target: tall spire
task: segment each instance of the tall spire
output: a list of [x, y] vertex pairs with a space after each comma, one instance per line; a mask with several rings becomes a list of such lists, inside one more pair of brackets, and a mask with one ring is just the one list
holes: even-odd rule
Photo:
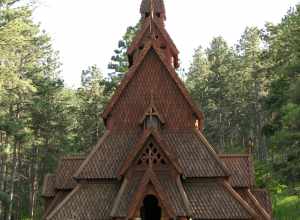
[[140, 8], [140, 12], [144, 18], [147, 17], [151, 16], [155, 16], [163, 18], [165, 21], [166, 17], [166, 13], [165, 10], [164, 1], [162, 0], [142, 0], [141, 6]]

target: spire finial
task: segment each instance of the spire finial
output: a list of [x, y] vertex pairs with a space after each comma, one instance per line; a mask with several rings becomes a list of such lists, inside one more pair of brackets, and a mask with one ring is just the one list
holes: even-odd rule
[[140, 12], [142, 15], [142, 17], [146, 18], [151, 16], [151, 18], [154, 18], [156, 16], [161, 18], [166, 19], [165, 14], [166, 14], [165, 11], [164, 1], [162, 0], [142, 0], [141, 6], [140, 8]]
[[252, 138], [250, 137], [248, 140], [248, 142], [246, 148], [246, 153], [250, 156], [252, 156], [254, 148], [254, 142]]

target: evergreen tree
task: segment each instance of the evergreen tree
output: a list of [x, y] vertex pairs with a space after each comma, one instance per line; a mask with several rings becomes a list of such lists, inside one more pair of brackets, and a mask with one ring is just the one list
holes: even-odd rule
[[140, 24], [139, 23], [134, 26], [129, 26], [126, 31], [126, 32], [122, 38], [118, 43], [118, 48], [114, 50], [114, 54], [111, 59], [110, 63], [108, 64], [108, 68], [113, 71], [107, 75], [109, 75], [108, 80], [106, 80], [106, 94], [111, 94], [115, 89], [120, 82], [124, 75], [128, 70], [129, 63], [127, 54], [127, 50], [131, 44], [140, 26]]

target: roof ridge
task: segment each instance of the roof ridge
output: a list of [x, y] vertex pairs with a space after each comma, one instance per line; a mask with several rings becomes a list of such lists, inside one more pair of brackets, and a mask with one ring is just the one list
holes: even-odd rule
[[128, 55], [131, 55], [138, 46], [138, 44], [143, 38], [147, 30], [150, 26], [151, 22], [156, 26], [158, 30], [169, 44], [170, 44], [170, 48], [175, 56], [176, 55], [180, 54], [174, 42], [166, 30], [161, 24], [159, 24], [157, 20], [151, 20], [147, 19], [145, 23], [143, 24], [141, 28], [138, 32], [136, 36], [134, 38], [132, 43], [128, 49], [127, 52]]
[[176, 184], [178, 188], [184, 203], [186, 211], [189, 216], [192, 216], [192, 211], [191, 204], [186, 193], [182, 184], [182, 182], [179, 175], [176, 180]]
[[60, 159], [63, 160], [81, 160], [86, 158], [86, 156], [82, 155], [83, 156], [78, 155], [78, 156], [73, 155], [75, 156], [70, 155], [72, 156], [65, 156]]
[[168, 146], [163, 140], [160, 136], [160, 135], [157, 131], [150, 129], [152, 130], [145, 130], [145, 131], [134, 146], [132, 150], [128, 155], [126, 159], [123, 163], [123, 165], [119, 171], [119, 173], [118, 171], [119, 176], [123, 176], [129, 168], [131, 164], [135, 158], [142, 149], [147, 140], [152, 136], [157, 142], [159, 146], [167, 157], [167, 158], [179, 173], [182, 174], [182, 169], [179, 164], [175, 156], [168, 150], [170, 150]]
[[110, 215], [111, 217], [115, 217], [115, 215], [117, 211], [117, 209], [121, 201], [122, 196], [129, 182], [127, 178], [125, 178], [117, 195], [111, 210]]
[[255, 219], [259, 219], [257, 214], [243, 198], [235, 191], [229, 183], [228, 181], [224, 180], [221, 182], [225, 189], [243, 206], [243, 208], [245, 208], [252, 218], [253, 216], [254, 218]]
[[102, 144], [108, 136], [109, 136], [110, 132], [108, 129], [100, 139], [93, 149], [86, 158], [79, 168], [73, 176], [74, 179], [77, 179], [80, 174], [81, 173], [83, 169], [89, 161], [98, 150], [101, 146]]
[[63, 207], [65, 204], [66, 203], [74, 196], [81, 187], [83, 185], [79, 184], [63, 199], [63, 201], [61, 202], [51, 211], [46, 219], [46, 220], [50, 220], [62, 207], [63, 209]]
[[[48, 182], [49, 182], [51, 178], [56, 178], [56, 174], [54, 174], [48, 173], [44, 178], [44, 182], [42, 188], [42, 196], [44, 197], [48, 197], [50, 196], [45, 196], [47, 193]], [[55, 188], [54, 185], [53, 187]], [[53, 197], [52, 195], [51, 197]], [[55, 182], [55, 179], [54, 180]]]
[[128, 217], [129, 219], [133, 217], [134, 212], [141, 198], [140, 198], [144, 193], [149, 182], [152, 182], [153, 185], [158, 194], [157, 196], [160, 197], [162, 202], [166, 209], [166, 210], [170, 216], [170, 217], [174, 217], [175, 213], [172, 207], [167, 195], [166, 195], [160, 182], [159, 179], [153, 171], [154, 170], [148, 169], [142, 179], [135, 194], [134, 193], [132, 201], [129, 207], [129, 212]]
[[111, 99], [109, 103], [102, 114], [104, 120], [105, 122], [109, 114], [112, 110], [114, 106], [119, 99], [123, 91], [127, 86], [128, 84], [135, 75], [136, 71], [140, 66], [144, 60], [145, 57], [152, 48], [158, 56], [163, 65], [167, 70], [167, 71], [175, 83], [175, 84], [189, 105], [196, 116], [201, 120], [200, 126], [201, 130], [203, 128], [203, 124], [204, 118], [203, 114], [198, 108], [193, 101], [183, 83], [179, 78], [174, 68], [173, 68], [170, 63], [169, 65], [163, 57], [163, 55], [159, 52], [158, 48], [155, 43], [151, 39], [146, 45], [143, 52], [136, 63], [132, 66], [121, 82], [115, 93]]
[[247, 191], [246, 191], [249, 197], [252, 201], [253, 203], [260, 212], [265, 218], [267, 220], [271, 220], [271, 217], [267, 212], [262, 206], [256, 198], [252, 193], [249, 188]]
[[203, 135], [199, 130], [195, 129], [194, 130], [195, 132], [200, 139], [204, 146], [206, 146], [208, 150], [213, 157], [217, 162], [221, 168], [227, 176], [230, 176], [230, 173], [228, 169], [225, 165], [221, 160], [216, 152], [212, 146]]
[[219, 157], [224, 158], [238, 158], [247, 157], [248, 159], [249, 155], [247, 154], [218, 154]]

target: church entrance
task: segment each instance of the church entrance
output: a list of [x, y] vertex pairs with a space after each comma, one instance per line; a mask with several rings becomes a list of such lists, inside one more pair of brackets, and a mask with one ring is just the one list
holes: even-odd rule
[[143, 207], [142, 205], [140, 212], [141, 210], [141, 216], [142, 220], [159, 220], [161, 219], [162, 211], [160, 206], [159, 208], [158, 200], [155, 196], [151, 195], [147, 195], [149, 196], [146, 196], [143, 202]]

